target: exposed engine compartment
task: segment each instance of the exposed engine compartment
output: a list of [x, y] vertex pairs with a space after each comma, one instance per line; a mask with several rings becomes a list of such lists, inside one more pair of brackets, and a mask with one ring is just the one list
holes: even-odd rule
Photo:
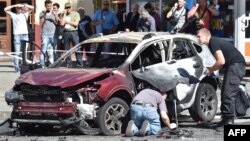
[[[88, 124], [87, 120], [92, 120], [96, 118], [96, 111], [98, 110], [97, 97], [96, 95], [97, 89], [89, 86], [84, 88], [76, 89], [77, 87], [73, 88], [63, 89], [59, 87], [39, 86], [35, 86], [27, 84], [22, 84], [24, 85], [17, 86], [12, 90], [6, 92], [5, 95], [6, 102], [10, 105], [13, 105], [12, 120], [23, 126], [23, 123], [38, 125], [46, 123], [47, 124], [54, 125], [70, 126], [74, 128], [78, 128], [82, 133], [84, 130], [84, 134], [88, 133], [88, 130], [85, 130], [85, 128], [93, 131], [92, 126], [97, 127], [92, 123]], [[99, 132], [92, 132], [94, 133], [100, 133]], [[79, 126], [82, 125], [83, 127]], [[77, 126], [74, 125], [77, 124]]]

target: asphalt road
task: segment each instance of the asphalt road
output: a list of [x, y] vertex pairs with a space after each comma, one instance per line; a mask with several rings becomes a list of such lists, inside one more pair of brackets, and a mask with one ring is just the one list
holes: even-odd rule
[[[167, 140], [163, 137], [157, 139], [157, 136], [137, 137], [123, 137], [123, 135], [119, 136], [98, 136], [76, 135], [72, 135], [57, 134], [46, 136], [24, 136], [19, 134], [13, 135], [15, 128], [9, 128], [7, 124], [0, 127], [0, 141], [84, 141], [82, 140], [95, 141], [133, 141], [162, 140]], [[207, 128], [203, 126], [200, 126], [189, 117], [188, 112], [183, 112], [181, 117], [179, 117], [180, 122], [179, 129], [183, 131], [191, 132], [194, 134], [188, 137], [180, 136], [182, 137], [172, 136], [168, 141], [182, 140], [213, 141], [223, 141], [223, 133], [219, 133], [215, 131], [215, 130], [211, 128]], [[20, 75], [14, 72], [13, 62], [0, 62], [0, 122], [9, 117], [12, 107], [6, 104], [4, 98], [4, 93], [13, 86], [15, 79]], [[238, 124], [250, 125], [250, 110], [248, 110], [247, 119], [237, 119], [235, 122]], [[217, 115], [213, 123], [219, 121], [221, 115]], [[248, 86], [247, 89], [250, 90], [250, 86]], [[220, 91], [217, 91], [219, 96]], [[245, 82], [248, 84], [249, 82]], [[247, 80], [249, 79], [245, 78]]]

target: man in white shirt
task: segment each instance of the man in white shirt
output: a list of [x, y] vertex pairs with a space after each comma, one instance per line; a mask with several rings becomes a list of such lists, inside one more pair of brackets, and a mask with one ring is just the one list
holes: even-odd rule
[[[28, 41], [28, 27], [27, 22], [29, 14], [34, 8], [33, 6], [26, 4], [17, 4], [15, 5], [7, 6], [4, 10], [5, 12], [11, 16], [12, 21], [13, 25], [14, 43], [14, 49], [15, 53], [14, 62], [15, 72], [19, 72], [20, 70], [19, 65], [19, 61], [18, 57], [20, 53], [21, 43], [22, 40]], [[12, 7], [13, 8], [16, 8], [16, 13], [11, 12]]]

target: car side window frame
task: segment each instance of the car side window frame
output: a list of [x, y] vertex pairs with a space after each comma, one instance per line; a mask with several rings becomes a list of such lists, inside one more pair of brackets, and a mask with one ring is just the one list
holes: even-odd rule
[[187, 39], [177, 38], [175, 39], [173, 39], [172, 46], [172, 52], [171, 59], [174, 60], [179, 60], [195, 56], [195, 51], [194, 51], [192, 46], [188, 40]]
[[[140, 50], [138, 54], [135, 58], [134, 60], [130, 65], [130, 70], [135, 70], [143, 67], [147, 67], [147, 66], [155, 64], [164, 62], [166, 59], [166, 55], [162, 41], [158, 41], [160, 40], [156, 41], [155, 41], [148, 44]], [[151, 49], [152, 52], [153, 50], [155, 51], [151, 53], [154, 53], [154, 58], [155, 56], [155, 55], [159, 55], [160, 56], [159, 58], [155, 58], [156, 59], [160, 59], [160, 62], [159, 61], [155, 62], [154, 63], [152, 59], [150, 59], [148, 58], [153, 56], [149, 56], [149, 54], [144, 52], [148, 49], [150, 49], [148, 48], [153, 46], [156, 47], [158, 46], [160, 51], [159, 54], [156, 54], [156, 53], [157, 49], [155, 48], [156, 49]], [[148, 64], [143, 64], [143, 59], [147, 59], [144, 61], [151, 61], [147, 63], [150, 63]], [[135, 64], [137, 63], [138, 66], [136, 67], [132, 66]], [[141, 54], [145, 53], [146, 57]]]

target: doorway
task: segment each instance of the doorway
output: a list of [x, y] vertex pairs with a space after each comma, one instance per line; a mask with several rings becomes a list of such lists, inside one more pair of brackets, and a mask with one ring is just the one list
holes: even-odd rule
[[10, 1], [8, 0], [0, 0], [0, 51], [6, 52], [11, 51], [11, 20], [9, 16], [8, 17], [4, 10], [5, 7], [10, 5]]

